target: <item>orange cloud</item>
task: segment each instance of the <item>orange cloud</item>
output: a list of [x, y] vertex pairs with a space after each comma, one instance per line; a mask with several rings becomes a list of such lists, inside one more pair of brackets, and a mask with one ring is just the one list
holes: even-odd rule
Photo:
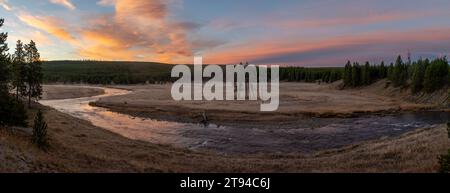
[[76, 8], [70, 0], [50, 0], [51, 3], [58, 4], [63, 6], [69, 9], [73, 10], [77, 9]]
[[[98, 2], [103, 5], [110, 5], [114, 2], [115, 10], [114, 15], [102, 16], [94, 19], [87, 28], [80, 29], [82, 38], [85, 45], [90, 45], [79, 49], [79, 53], [82, 57], [97, 58], [105, 58], [111, 56], [116, 59], [137, 60], [150, 60], [162, 62], [171, 62], [184, 61], [192, 55], [192, 43], [187, 39], [187, 34], [190, 30], [194, 30], [200, 26], [187, 22], [176, 22], [170, 21], [167, 17], [167, 1], [155, 0], [120, 0]], [[98, 52], [98, 55], [94, 54]]]
[[46, 32], [62, 40], [69, 41], [69, 42], [73, 42], [77, 41], [75, 39], [68, 31], [61, 27], [61, 22], [54, 18], [50, 17], [33, 16], [31, 15], [25, 14], [21, 14], [17, 16], [20, 20], [28, 25]]

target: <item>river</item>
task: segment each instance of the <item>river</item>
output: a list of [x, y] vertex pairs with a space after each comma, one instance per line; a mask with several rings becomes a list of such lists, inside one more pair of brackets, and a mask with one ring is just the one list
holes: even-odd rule
[[430, 127], [434, 125], [446, 123], [450, 117], [450, 113], [442, 112], [408, 112], [389, 115], [371, 115], [355, 118], [316, 118], [308, 121], [320, 122], [319, 126], [314, 128], [301, 126], [303, 124], [283, 126], [263, 126], [257, 125], [253, 127], [225, 126], [210, 125], [206, 127], [202, 125], [155, 120], [146, 118], [138, 118], [123, 114], [112, 112], [104, 108], [90, 106], [89, 103], [105, 97], [130, 94], [130, 91], [118, 89], [98, 87], [92, 87], [103, 89], [105, 94], [98, 96], [59, 100], [42, 100], [40, 103], [72, 116], [89, 121], [94, 125], [131, 139], [160, 144], [165, 144], [193, 150], [203, 150], [214, 151], [222, 154], [257, 153], [311, 153], [316, 151], [343, 147], [349, 145], [385, 137], [395, 137], [416, 129]]

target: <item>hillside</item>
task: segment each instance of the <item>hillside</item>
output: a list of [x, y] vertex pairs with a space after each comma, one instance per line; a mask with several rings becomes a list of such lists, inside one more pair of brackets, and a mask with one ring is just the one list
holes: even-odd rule
[[[388, 97], [392, 99], [403, 100], [407, 102], [434, 106], [440, 108], [447, 108], [449, 104], [449, 87], [447, 86], [444, 87], [431, 93], [424, 92], [420, 92], [413, 94], [411, 90], [410, 86], [400, 87], [393, 87], [388, 79], [382, 79], [368, 86], [361, 87], [355, 88], [345, 88], [345, 90], [352, 90], [355, 92], [376, 94], [381, 96]], [[338, 89], [343, 89], [343, 83], [341, 80], [330, 85], [331, 88]]]
[[101, 84], [130, 84], [150, 82], [161, 81], [166, 81], [170, 79], [170, 72], [172, 65], [160, 63], [144, 62], [124, 62], [102, 61], [48, 61], [43, 63], [44, 80], [48, 83], [52, 83], [56, 82], [61, 83], [78, 83]]

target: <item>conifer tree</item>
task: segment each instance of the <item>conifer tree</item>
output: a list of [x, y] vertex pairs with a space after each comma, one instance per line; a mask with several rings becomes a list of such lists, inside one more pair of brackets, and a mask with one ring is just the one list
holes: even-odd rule
[[424, 77], [424, 83], [423, 83], [425, 91], [429, 93], [433, 92], [443, 87], [448, 81], [449, 68], [447, 59], [445, 57], [443, 58], [439, 58], [432, 61], [431, 63], [426, 69]]
[[343, 77], [345, 86], [351, 86], [352, 84], [352, 66], [350, 62], [349, 60], [345, 66], [344, 73]]
[[[8, 35], [8, 34], [3, 32], [1, 33], [0, 34], [0, 95], [7, 95], [8, 93], [8, 84], [10, 80], [11, 76], [10, 78], [9, 63], [10, 63], [9, 58], [7, 51], [9, 50], [8, 47], [7, 43], [6, 43]], [[3, 27], [4, 21], [4, 19], [0, 19], [0, 28]], [[2, 100], [1, 97], [0, 100]]]
[[352, 85], [353, 87], [357, 87], [361, 85], [361, 68], [359, 64], [360, 63], [354, 63], [353, 67], [352, 68]]
[[12, 72], [13, 74], [12, 85], [15, 90], [16, 95], [16, 99], [18, 100], [20, 96], [24, 96], [26, 93], [26, 86], [25, 84], [26, 72], [25, 53], [23, 43], [19, 40], [18, 39], [16, 46], [15, 52], [13, 56], [13, 66]]
[[31, 103], [31, 100], [34, 99], [40, 99], [40, 98], [42, 94], [42, 82], [43, 76], [40, 58], [40, 55], [34, 41], [32, 41], [27, 45], [25, 47], [26, 56], [25, 54], [26, 66], [25, 80], [27, 88], [27, 89], [26, 93], [28, 98], [28, 104], [30, 107]]
[[32, 135], [33, 143], [34, 143], [40, 148], [44, 148], [48, 145], [47, 130], [47, 125], [44, 119], [44, 118], [43, 114], [41, 110], [39, 110], [36, 116], [34, 121], [33, 132], [33, 137]]
[[421, 59], [414, 65], [413, 69], [413, 73], [411, 83], [411, 88], [413, 93], [416, 93], [422, 90], [423, 89], [423, 85], [425, 73], [426, 68], [425, 67], [424, 61]]

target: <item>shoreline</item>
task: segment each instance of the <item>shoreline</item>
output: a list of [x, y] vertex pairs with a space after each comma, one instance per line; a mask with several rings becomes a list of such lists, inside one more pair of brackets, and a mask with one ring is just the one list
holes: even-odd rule
[[[89, 103], [89, 105], [96, 107], [105, 108], [113, 112], [124, 114], [138, 118], [148, 118], [163, 121], [171, 121], [185, 123], [199, 124], [202, 120], [202, 113], [205, 112], [210, 119], [210, 123], [220, 125], [250, 125], [269, 124], [275, 122], [289, 123], [294, 124], [302, 120], [315, 118], [318, 119], [335, 119], [358, 118], [369, 116], [387, 116], [399, 113], [418, 112], [450, 112], [450, 109], [444, 109], [432, 106], [433, 105], [404, 109], [399, 109], [395, 108], [386, 110], [366, 111], [359, 111], [348, 113], [322, 113], [306, 112], [284, 113], [259, 113], [232, 111], [220, 110], [207, 110], [195, 109], [172, 106], [148, 106], [144, 108], [132, 106], [128, 104], [110, 104], [99, 101]], [[280, 123], [274, 123], [277, 125]]]

